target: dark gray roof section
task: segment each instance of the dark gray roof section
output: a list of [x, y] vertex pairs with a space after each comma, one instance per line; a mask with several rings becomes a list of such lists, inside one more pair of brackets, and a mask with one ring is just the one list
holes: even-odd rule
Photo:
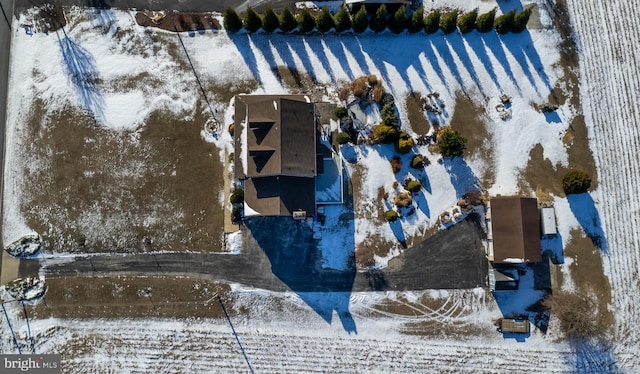
[[523, 262], [542, 262], [541, 253], [540, 217], [537, 205], [537, 199], [533, 198], [509, 197], [497, 197], [490, 200], [493, 237], [493, 243], [494, 263], [512, 263], [519, 259]]
[[245, 181], [244, 196], [246, 204], [254, 213], [245, 208], [245, 214], [249, 215], [256, 214], [264, 216], [281, 216], [292, 215], [293, 211], [303, 210], [309, 215], [315, 214], [315, 178], [307, 177], [274, 176], [269, 177], [252, 178]]
[[307, 97], [302, 95], [237, 95], [235, 103], [235, 127], [234, 131], [236, 147], [236, 177], [243, 177], [242, 154], [239, 150], [242, 144], [242, 133], [247, 125], [247, 165], [246, 176], [253, 177], [284, 175], [312, 177], [316, 175], [315, 144], [315, 123], [314, 104], [307, 101]]

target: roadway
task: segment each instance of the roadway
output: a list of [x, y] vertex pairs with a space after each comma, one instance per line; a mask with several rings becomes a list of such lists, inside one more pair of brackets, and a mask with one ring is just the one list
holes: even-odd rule
[[[171, 0], [47, 0], [46, 2], [55, 5], [69, 6], [74, 5], [96, 7], [109, 7], [121, 9], [129, 9], [131, 8], [153, 10], [173, 10], [185, 12], [198, 12], [217, 11], [221, 12], [228, 6], [240, 11], [244, 11], [249, 4], [256, 10], [261, 11], [266, 4], [270, 3], [275, 10], [281, 10], [287, 4], [291, 7], [295, 4], [296, 0], [281, 0], [269, 1], [261, 0], [257, 1], [237, 0], [183, 0], [179, 1]], [[16, 8], [21, 9], [40, 5], [46, 1], [40, 0], [16, 0]]]
[[[4, 165], [4, 138], [6, 118], [7, 95], [9, 71], [9, 62], [11, 38], [11, 27], [13, 7], [13, 0], [0, 0], [0, 96], [0, 143], [2, 146], [2, 150], [0, 153], [0, 186], [2, 186]], [[2, 264], [9, 265], [12, 269], [15, 265], [3, 250], [0, 259], [0, 269], [2, 269]], [[0, 282], [4, 279], [3, 274], [12, 278], [16, 269], [7, 273], [0, 270]], [[2, 199], [0, 199], [0, 213], [2, 210]], [[1, 221], [0, 223], [0, 239], [1, 237]]]

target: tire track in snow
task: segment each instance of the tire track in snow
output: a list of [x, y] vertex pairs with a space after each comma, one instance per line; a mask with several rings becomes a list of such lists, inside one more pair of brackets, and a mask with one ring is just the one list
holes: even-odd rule
[[640, 15], [640, 10], [634, 2], [622, 0], [614, 0], [606, 2], [577, 0], [568, 0], [569, 12], [581, 50], [580, 66], [581, 90], [585, 119], [589, 127], [590, 141], [598, 173], [599, 187], [594, 194], [600, 207], [602, 227], [607, 237], [609, 253], [603, 261], [612, 287], [612, 301], [616, 319], [614, 338], [617, 342], [614, 349], [623, 364], [630, 369], [640, 367], [640, 361], [634, 353], [640, 342], [639, 337], [632, 324], [640, 315], [637, 305], [640, 301], [638, 286], [640, 238], [636, 229], [639, 225], [640, 200], [636, 187], [640, 184], [640, 170], [637, 160], [637, 153], [640, 148], [640, 138], [637, 125], [640, 125], [640, 116], [635, 107], [635, 98], [640, 88], [640, 52], [640, 27], [636, 21]]

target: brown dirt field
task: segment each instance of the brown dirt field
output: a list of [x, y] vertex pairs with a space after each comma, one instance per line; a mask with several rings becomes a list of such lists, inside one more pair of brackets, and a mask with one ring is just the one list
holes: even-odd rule
[[204, 32], [207, 30], [212, 30], [216, 31], [222, 29], [214, 14], [202, 13], [164, 12], [156, 12], [146, 11], [136, 13], [135, 18], [138, 24], [145, 27], [154, 27], [169, 31], [186, 32], [184, 31]]
[[487, 126], [483, 118], [486, 114], [485, 108], [473, 102], [459, 92], [456, 97], [455, 109], [451, 121], [451, 127], [464, 136], [467, 140], [467, 148], [463, 156], [466, 158], [476, 157], [483, 161], [486, 166], [482, 174], [479, 178], [484, 188], [487, 188], [495, 183], [493, 142], [491, 133], [487, 130]]
[[21, 207], [29, 225], [43, 236], [45, 248], [52, 251], [85, 252], [129, 252], [159, 250], [217, 251], [221, 249], [222, 237], [222, 210], [217, 193], [222, 187], [222, 168], [216, 147], [202, 140], [199, 134], [205, 119], [197, 113], [192, 120], [178, 120], [171, 113], [153, 112], [141, 130], [117, 132], [96, 126], [87, 114], [71, 107], [56, 113], [47, 113], [44, 102], [36, 101], [27, 128], [29, 142], [25, 146], [26, 165], [24, 172], [24, 197]]
[[421, 94], [416, 92], [411, 92], [406, 98], [407, 113], [409, 122], [411, 127], [416, 134], [421, 135], [427, 134], [431, 128], [431, 125], [426, 117], [422, 108], [421, 101]]
[[35, 305], [26, 304], [31, 318], [40, 319], [52, 317], [61, 318], [138, 318], [142, 317], [183, 318], [205, 317], [212, 318], [222, 317], [223, 313], [218, 300], [213, 297], [219, 294], [224, 301], [230, 289], [228, 285], [218, 284], [203, 280], [178, 278], [157, 277], [139, 278], [119, 277], [117, 278], [57, 278], [47, 279], [47, 291], [44, 298]]
[[569, 268], [571, 277], [577, 288], [577, 293], [586, 295], [592, 293], [597, 297], [598, 308], [604, 319], [608, 324], [613, 325], [614, 316], [608, 309], [611, 299], [611, 287], [608, 279], [604, 272], [602, 262], [601, 252], [585, 234], [579, 229], [575, 229], [570, 232], [571, 238], [565, 249], [565, 256], [574, 259]]
[[323, 97], [326, 93], [324, 88], [317, 85], [313, 77], [306, 72], [298, 71], [297, 69], [284, 66], [279, 66], [271, 70], [291, 94], [301, 94], [308, 95], [312, 101], [321, 102]]

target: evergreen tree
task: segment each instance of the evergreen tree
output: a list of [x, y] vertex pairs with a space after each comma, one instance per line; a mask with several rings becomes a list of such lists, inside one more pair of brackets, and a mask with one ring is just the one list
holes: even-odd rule
[[439, 26], [445, 35], [454, 32], [456, 29], [458, 15], [457, 11], [453, 11], [441, 17]]
[[234, 9], [230, 7], [226, 7], [224, 12], [223, 25], [226, 30], [231, 33], [235, 33], [242, 28], [242, 21]]
[[316, 23], [314, 18], [311, 14], [307, 8], [304, 8], [298, 16], [297, 22], [299, 30], [304, 33], [308, 33], [312, 31], [316, 27]]
[[370, 29], [377, 33], [381, 32], [385, 30], [387, 26], [387, 12], [385, 4], [381, 4], [373, 17], [370, 21]]
[[476, 20], [476, 30], [481, 33], [487, 33], [493, 29], [496, 10], [495, 8], [490, 11], [484, 14], [478, 16]]
[[297, 22], [295, 18], [287, 5], [280, 14], [279, 19], [280, 29], [284, 32], [290, 32], [294, 30], [297, 26]]
[[349, 30], [352, 26], [352, 22], [348, 11], [344, 5], [336, 14], [334, 18], [335, 28], [337, 32], [341, 32]]
[[316, 18], [316, 22], [318, 30], [322, 33], [328, 32], [333, 28], [335, 27], [334, 19], [330, 12], [328, 6], [324, 6], [320, 14]]
[[512, 32], [516, 33], [520, 33], [524, 31], [525, 30], [531, 14], [532, 12], [532, 8], [528, 8], [515, 15], [514, 20], [514, 24], [512, 30]]
[[459, 31], [463, 34], [469, 33], [475, 29], [475, 23], [477, 18], [478, 12], [477, 8], [472, 11], [467, 13], [466, 13], [458, 18], [457, 25]]
[[262, 22], [258, 14], [250, 7], [248, 7], [245, 16], [243, 24], [244, 27], [248, 32], [253, 33], [259, 30], [262, 26]]
[[361, 6], [359, 10], [356, 14], [353, 19], [353, 31], [358, 34], [359, 34], [365, 31], [368, 25], [367, 13], [365, 7]]
[[265, 10], [263, 14], [262, 23], [263, 30], [270, 33], [276, 30], [279, 26], [279, 22], [278, 18], [276, 14], [273, 10], [270, 4], [268, 3], [265, 8]]
[[494, 20], [494, 26], [497, 33], [505, 35], [513, 29], [515, 13], [516, 13], [515, 9], [498, 17]]
[[388, 26], [391, 32], [395, 34], [399, 34], [406, 29], [407, 23], [406, 10], [404, 4], [395, 12], [393, 16], [389, 18]]
[[412, 15], [407, 24], [407, 30], [411, 33], [416, 33], [423, 29], [424, 27], [424, 12], [423, 8], [418, 8]]
[[439, 26], [441, 15], [439, 10], [433, 10], [432, 12], [427, 15], [424, 19], [424, 29], [427, 34], [432, 34], [438, 31], [439, 30]]

